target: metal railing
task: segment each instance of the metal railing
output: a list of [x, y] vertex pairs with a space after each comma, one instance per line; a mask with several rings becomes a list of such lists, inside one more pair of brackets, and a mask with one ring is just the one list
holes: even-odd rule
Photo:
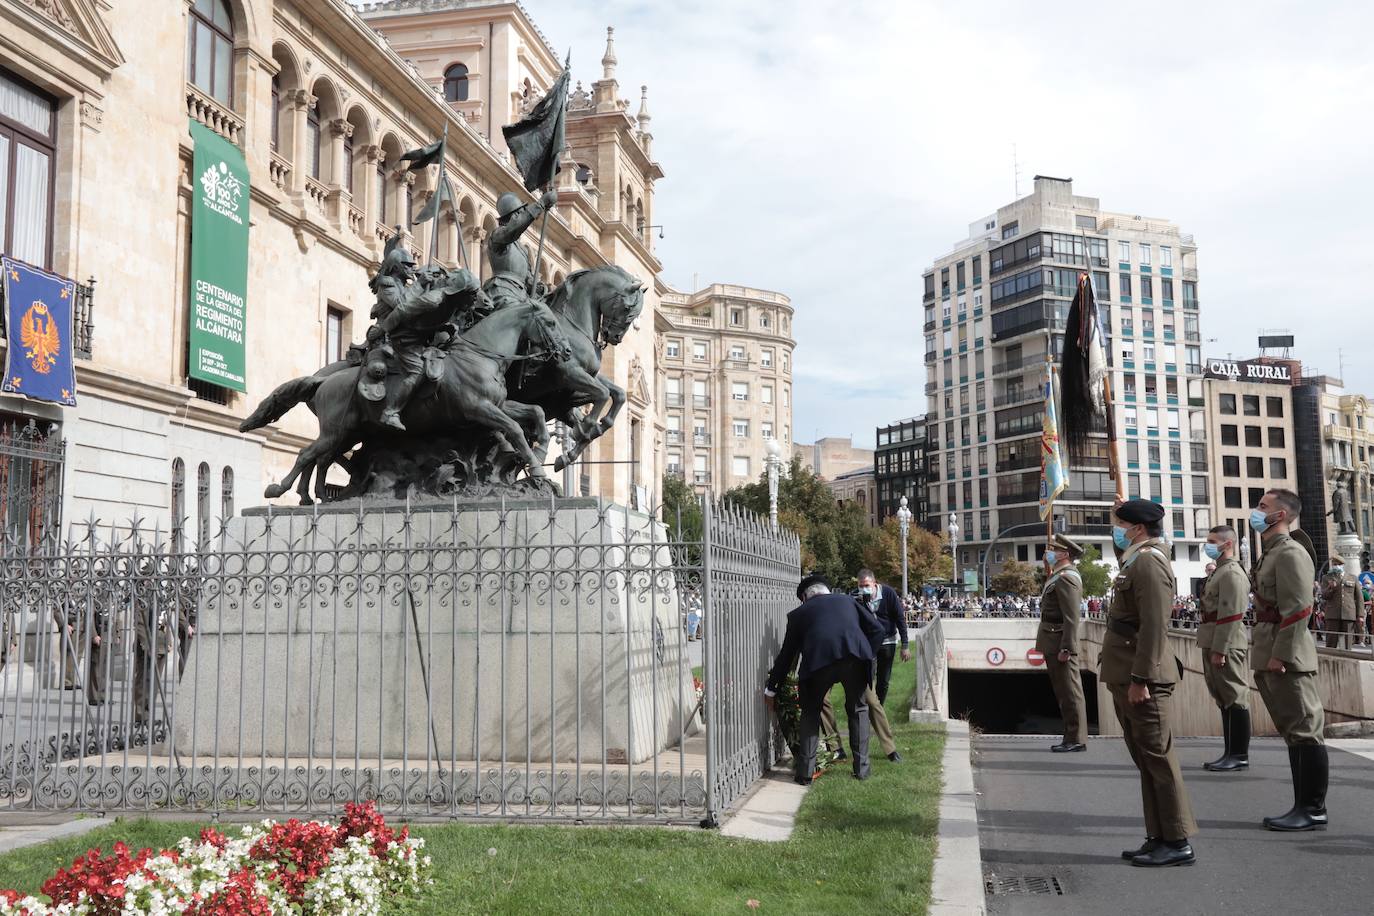
[[946, 649], [940, 614], [936, 613], [927, 624], [916, 629], [914, 639], [916, 652], [917, 678], [916, 694], [913, 699], [913, 707], [922, 710], [935, 711], [942, 710], [943, 684], [946, 673]]
[[[798, 540], [743, 512], [706, 502], [667, 517], [585, 499], [434, 503], [367, 510], [271, 510], [232, 519], [219, 533], [192, 547], [141, 525], [79, 524], [67, 541], [0, 540], [0, 621], [0, 808], [13, 810], [327, 813], [366, 798], [401, 816], [607, 822], [711, 823], [773, 762], [779, 747], [757, 694], [780, 642], [800, 563]], [[704, 684], [696, 687], [685, 620], [704, 609]]]
[[[92, 359], [95, 324], [93, 314], [96, 279], [92, 276], [86, 283], [74, 282], [75, 292], [72, 308], [72, 352], [79, 358]], [[6, 315], [9, 309], [4, 306], [4, 284], [0, 284], [0, 340], [6, 336]]]

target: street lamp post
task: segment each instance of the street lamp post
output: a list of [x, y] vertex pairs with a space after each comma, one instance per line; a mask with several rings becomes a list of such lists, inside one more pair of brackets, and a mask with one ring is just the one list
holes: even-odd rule
[[907, 496], [902, 496], [896, 516], [899, 524], [901, 547], [902, 586], [902, 599], [905, 603], [908, 592], [908, 537], [912, 514], [908, 507], [908, 500]]
[[769, 513], [771, 529], [776, 532], [778, 525], [778, 501], [779, 479], [781, 460], [781, 445], [775, 438], [769, 437], [765, 443], [766, 455], [765, 459], [767, 470], [769, 493]]
[[1249, 536], [1247, 531], [1239, 535], [1239, 559], [1243, 569], [1248, 570], [1250, 565], [1250, 559]]
[[948, 530], [950, 538], [953, 567], [953, 581], [961, 594], [963, 590], [959, 578], [959, 563], [958, 558], [959, 528], [956, 513], [950, 511]]

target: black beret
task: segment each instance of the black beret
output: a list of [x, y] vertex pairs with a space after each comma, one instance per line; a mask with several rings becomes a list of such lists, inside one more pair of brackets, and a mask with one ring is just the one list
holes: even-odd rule
[[817, 584], [826, 586], [828, 589], [831, 585], [829, 581], [823, 574], [816, 572], [810, 572], [800, 582], [796, 590], [796, 596], [798, 600], [804, 600], [803, 596], [806, 590]]
[[1165, 511], [1162, 505], [1150, 500], [1140, 499], [1132, 499], [1125, 502], [1114, 511], [1117, 517], [1124, 521], [1134, 524], [1142, 524], [1157, 523], [1164, 517]]

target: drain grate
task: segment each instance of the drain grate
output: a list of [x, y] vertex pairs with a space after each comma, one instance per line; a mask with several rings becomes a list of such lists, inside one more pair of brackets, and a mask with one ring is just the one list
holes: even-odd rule
[[1065, 889], [1057, 877], [1033, 874], [1032, 876], [990, 876], [985, 879], [985, 890], [988, 895], [997, 896], [1024, 895], [1065, 895]]

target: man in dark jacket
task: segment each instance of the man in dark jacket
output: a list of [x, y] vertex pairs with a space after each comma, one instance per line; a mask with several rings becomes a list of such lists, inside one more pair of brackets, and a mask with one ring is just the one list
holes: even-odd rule
[[796, 592], [802, 604], [788, 615], [785, 636], [764, 690], [765, 702], [771, 706], [773, 699], [799, 658], [798, 689], [801, 712], [799, 727], [800, 747], [796, 762], [796, 781], [808, 785], [814, 775], [822, 704], [833, 684], [840, 683], [844, 688], [854, 777], [863, 780], [869, 775], [868, 741], [869, 721], [865, 693], [872, 677], [874, 656], [872, 642], [881, 638], [882, 629], [875, 618], [851, 596], [831, 593], [825, 577], [813, 573], [802, 580]]
[[865, 603], [883, 629], [882, 641], [875, 646], [876, 660], [875, 690], [880, 703], [885, 703], [899, 640], [902, 662], [910, 660], [909, 641], [905, 610], [895, 590], [887, 585], [878, 583], [872, 570], [864, 568], [857, 575], [860, 600]]

